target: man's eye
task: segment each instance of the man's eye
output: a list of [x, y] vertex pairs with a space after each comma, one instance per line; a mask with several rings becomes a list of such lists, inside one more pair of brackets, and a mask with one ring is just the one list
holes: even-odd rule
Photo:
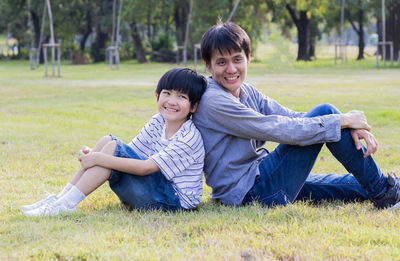
[[221, 61], [216, 64], [220, 65], [224, 65], [226, 63], [223, 61]]

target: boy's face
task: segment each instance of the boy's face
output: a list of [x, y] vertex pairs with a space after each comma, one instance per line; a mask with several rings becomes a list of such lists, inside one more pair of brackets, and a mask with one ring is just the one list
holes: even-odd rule
[[205, 63], [207, 70], [212, 74], [212, 78], [220, 85], [229, 91], [233, 95], [236, 97], [239, 97], [241, 84], [243, 83], [246, 77], [247, 73], [247, 68], [251, 60], [245, 54], [243, 50], [239, 52], [235, 51], [220, 53], [217, 49], [213, 51], [210, 64]]
[[197, 104], [191, 108], [191, 103], [188, 95], [174, 90], [169, 90], [163, 89], [158, 96], [156, 93], [158, 108], [159, 111], [167, 122], [182, 123], [186, 121], [189, 113], [194, 113], [197, 107]]

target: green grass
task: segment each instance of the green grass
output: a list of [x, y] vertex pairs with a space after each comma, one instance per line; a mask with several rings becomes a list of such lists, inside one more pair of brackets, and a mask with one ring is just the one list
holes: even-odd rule
[[[0, 199], [0, 260], [234, 260], [400, 260], [400, 211], [376, 210], [369, 202], [358, 203], [326, 202], [316, 206], [304, 203], [270, 209], [256, 204], [244, 207], [225, 207], [214, 202], [209, 198], [210, 188], [204, 185], [203, 203], [198, 211], [175, 213], [128, 211], [121, 206], [117, 198], [106, 184], [81, 203], [78, 213], [51, 218], [25, 218], [18, 210], [18, 206], [44, 198], [46, 191], [57, 193], [68, 182], [79, 165], [76, 152], [84, 145], [92, 146], [101, 136], [111, 133], [128, 142], [156, 111], [154, 91], [158, 78], [175, 65], [159, 64], [138, 65], [134, 62], [123, 63], [119, 71], [109, 69], [105, 64], [74, 66], [63, 63], [61, 78], [43, 78], [44, 69], [30, 71], [28, 62], [2, 61], [0, 65]], [[333, 66], [333, 60], [322, 56], [314, 63], [295, 63], [272, 56], [264, 56], [261, 49], [257, 61], [251, 64], [247, 80], [267, 95], [296, 110], [310, 110], [314, 105], [324, 102], [334, 103], [342, 112], [356, 108], [365, 111], [375, 135], [380, 142], [380, 149], [374, 157], [384, 171], [400, 171], [400, 74], [398, 68], [376, 69], [373, 58], [359, 63], [349, 59], [348, 64]], [[313, 170], [314, 173], [344, 173], [343, 168], [324, 148]], [[276, 144], [268, 143], [267, 148], [272, 149]]]

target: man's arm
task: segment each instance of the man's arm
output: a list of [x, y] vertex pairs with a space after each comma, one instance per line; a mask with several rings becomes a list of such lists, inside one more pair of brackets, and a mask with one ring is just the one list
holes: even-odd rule
[[340, 117], [338, 114], [334, 115], [327, 115], [313, 118], [293, 117], [278, 115], [265, 115], [253, 109], [246, 106], [228, 95], [225, 95], [221, 92], [216, 91], [207, 93], [202, 98], [201, 104], [195, 114], [195, 123], [199, 126], [246, 139], [253, 139], [265, 141], [272, 141], [280, 143], [296, 145], [307, 145], [325, 142], [334, 142], [340, 140]]
[[93, 152], [88, 154], [79, 156], [79, 159], [83, 168], [86, 169], [96, 166], [100, 166], [105, 168], [112, 169], [131, 174], [145, 176], [160, 170], [160, 168], [151, 159], [143, 160], [117, 157], [113, 156], [100, 152]]

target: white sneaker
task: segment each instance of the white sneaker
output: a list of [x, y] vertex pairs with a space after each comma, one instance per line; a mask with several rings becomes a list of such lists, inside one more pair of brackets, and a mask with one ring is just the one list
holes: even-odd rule
[[24, 205], [19, 207], [20, 210], [24, 212], [30, 211], [32, 210], [40, 207], [47, 204], [51, 204], [55, 202], [58, 199], [56, 195], [54, 194], [50, 194], [48, 197], [42, 200], [30, 205]]
[[64, 202], [62, 202], [58, 201], [50, 204], [46, 204], [38, 208], [28, 211], [24, 212], [25, 216], [29, 217], [50, 216], [56, 216], [62, 214], [76, 212], [78, 208], [75, 206], [71, 208]]

